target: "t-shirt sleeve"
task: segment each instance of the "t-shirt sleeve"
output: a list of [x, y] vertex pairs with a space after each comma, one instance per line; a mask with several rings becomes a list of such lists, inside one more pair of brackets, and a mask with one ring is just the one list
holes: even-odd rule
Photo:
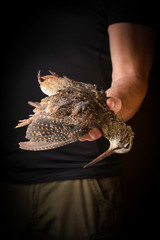
[[155, 2], [154, 0], [150, 1], [132, 0], [110, 0], [108, 16], [108, 26], [112, 24], [117, 23], [123, 22], [130, 23], [141, 24], [149, 26], [153, 28], [155, 28], [155, 20], [156, 14], [155, 16], [156, 9]]

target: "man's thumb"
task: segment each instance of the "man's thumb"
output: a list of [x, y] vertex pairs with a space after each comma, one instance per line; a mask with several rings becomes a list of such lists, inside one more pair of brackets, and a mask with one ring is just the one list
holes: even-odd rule
[[111, 110], [116, 114], [120, 111], [122, 106], [122, 102], [121, 102], [120, 98], [116, 97], [109, 97], [106, 102], [106, 103], [110, 110]]

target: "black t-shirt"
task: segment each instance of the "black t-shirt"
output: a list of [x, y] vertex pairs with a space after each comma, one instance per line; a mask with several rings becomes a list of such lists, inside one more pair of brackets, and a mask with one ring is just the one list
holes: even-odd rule
[[109, 50], [109, 42], [107, 30], [108, 25], [119, 22], [128, 22], [144, 24], [149, 24], [147, 14], [141, 14], [141, 10], [138, 10], [136, 1], [123, 1], [91, 0], [84, 3], [81, 1], [55, 3], [50, 6], [44, 3], [39, 2], [38, 6], [23, 5], [23, 8], [18, 6], [13, 6], [7, 7], [7, 16], [3, 34], [4, 46], [4, 75], [2, 80], [4, 92], [3, 99], [2, 129], [2, 150], [1, 165], [3, 181], [30, 184], [58, 180], [88, 178], [113, 176], [121, 174], [121, 162], [118, 155], [113, 155], [100, 162], [92, 167], [84, 169], [83, 167], [87, 162], [92, 160], [106, 150], [109, 146], [108, 140], [101, 138], [93, 142], [76, 142], [72, 144], [51, 150], [35, 152], [20, 150], [17, 142], [25, 141], [25, 135], [26, 127], [15, 129], [18, 120], [26, 118], [32, 113], [32, 107], [28, 106], [27, 101], [39, 101], [46, 96], [41, 92], [37, 79], [38, 70], [41, 70], [42, 75], [46, 75], [48, 70], [51, 70], [62, 76], [64, 75], [72, 79], [88, 83], [97, 84], [99, 88], [108, 89], [111, 83], [111, 75], [112, 69]]

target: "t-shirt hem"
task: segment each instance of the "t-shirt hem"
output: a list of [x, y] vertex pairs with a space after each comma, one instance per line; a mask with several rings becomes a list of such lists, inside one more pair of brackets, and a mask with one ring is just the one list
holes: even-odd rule
[[97, 178], [112, 177], [121, 176], [122, 173], [121, 164], [119, 164], [114, 166], [110, 166], [104, 165], [105, 166], [90, 167], [87, 169], [74, 169], [74, 168], [69, 170], [65, 169], [48, 169], [50, 170], [44, 169], [40, 171], [28, 171], [21, 172], [23, 171], [17, 172], [12, 170], [10, 171], [7, 170], [2, 176], [1, 174], [1, 182], [4, 183], [25, 184], [37, 184], [50, 182], [57, 181], [73, 180], [80, 179], [90, 179]]

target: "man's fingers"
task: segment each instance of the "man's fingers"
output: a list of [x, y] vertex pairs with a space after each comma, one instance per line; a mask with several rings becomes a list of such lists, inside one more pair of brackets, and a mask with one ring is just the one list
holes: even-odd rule
[[100, 129], [96, 128], [94, 128], [91, 130], [86, 134], [82, 136], [79, 140], [82, 141], [93, 141], [100, 138], [101, 136], [102, 138], [102, 133]]

